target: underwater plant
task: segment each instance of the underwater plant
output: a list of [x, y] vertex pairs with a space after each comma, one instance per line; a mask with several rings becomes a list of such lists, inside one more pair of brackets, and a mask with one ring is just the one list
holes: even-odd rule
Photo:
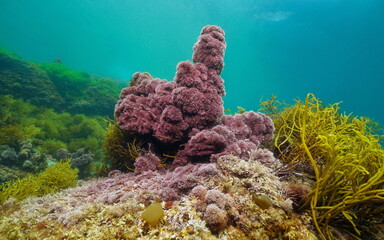
[[61, 108], [63, 103], [63, 100], [46, 72], [41, 69], [38, 64], [27, 61], [0, 47], [0, 95], [5, 95], [10, 94], [17, 98], [22, 99], [36, 105], [47, 107], [53, 107], [57, 110]]
[[53, 108], [58, 112], [69, 112], [73, 114], [85, 114], [91, 116], [96, 115], [113, 117], [113, 110], [116, 99], [119, 95], [120, 88], [114, 79], [89, 74], [76, 71], [66, 66], [59, 61], [51, 63], [38, 64], [30, 61], [25, 60], [6, 50], [0, 47], [0, 94], [5, 95], [9, 94], [38, 106]]
[[304, 210], [309, 209], [315, 226], [322, 239], [339, 239], [340, 234], [347, 234], [356, 239], [360, 239], [365, 235], [375, 235], [375, 227], [384, 217], [384, 149], [380, 143], [384, 137], [380, 135], [378, 124], [367, 118], [348, 115], [340, 113], [339, 103], [324, 106], [321, 101], [312, 94], [308, 94], [304, 102], [299, 100], [292, 106], [285, 106], [282, 110], [278, 108], [279, 103], [275, 97], [262, 103], [262, 110], [268, 112], [275, 124], [275, 145], [279, 159], [283, 160], [291, 171], [303, 171], [306, 176], [314, 179], [311, 190], [302, 200], [299, 209]]
[[117, 125], [115, 121], [110, 120], [108, 124], [105, 141], [103, 148], [105, 155], [103, 163], [104, 163], [107, 169], [115, 169], [124, 171], [129, 170], [133, 171], [135, 159], [146, 152], [148, 151], [142, 148], [143, 142], [140, 141], [139, 138], [129, 134], [121, 130]]
[[86, 179], [86, 178], [95, 174], [93, 171], [94, 170], [96, 161], [94, 160], [93, 155], [89, 150], [89, 147], [81, 148], [76, 151], [77, 152], [72, 153], [68, 152], [68, 150], [64, 148], [61, 148], [57, 150], [56, 156], [57, 160], [61, 160], [70, 159], [70, 163], [72, 168], [75, 168], [79, 170], [78, 175], [80, 179]]
[[128, 87], [123, 89], [120, 95], [120, 99], [117, 103], [115, 109], [115, 117], [119, 127], [124, 131], [147, 135], [152, 137], [151, 143], [157, 142], [166, 145], [176, 144], [176, 150], [180, 143], [185, 143], [193, 132], [207, 128], [212, 127], [218, 123], [220, 118], [223, 114], [223, 103], [222, 98], [225, 94], [223, 80], [220, 75], [224, 65], [223, 58], [226, 44], [224, 37], [224, 31], [220, 28], [216, 26], [205, 26], [202, 31], [198, 41], [194, 46], [193, 63], [189, 61], [182, 62], [177, 65], [177, 72], [174, 81], [167, 82], [158, 78], [153, 79], [148, 73], [135, 73], [132, 78]]
[[24, 177], [28, 174], [24, 171], [16, 168], [7, 167], [3, 165], [0, 165], [0, 185], [3, 183], [14, 180], [20, 178]]
[[0, 116], [0, 145], [5, 144], [15, 148], [19, 148], [22, 141], [31, 140], [33, 144], [40, 152], [54, 156], [59, 148], [66, 148], [73, 153], [80, 148], [89, 147], [97, 160], [103, 156], [102, 147], [105, 136], [105, 122], [103, 118], [99, 116], [92, 117], [81, 114], [72, 115], [68, 113], [57, 113], [52, 109], [35, 106], [20, 99], [16, 99], [10, 95], [0, 96], [0, 107], [1, 111]]
[[[233, 116], [224, 114], [223, 102], [222, 98], [225, 94], [223, 80], [220, 76], [224, 66], [224, 53], [226, 46], [223, 30], [217, 26], [207, 25], [202, 30], [198, 40], [194, 46], [193, 62], [188, 61], [180, 62], [177, 66], [177, 71], [174, 81], [168, 81], [157, 78], [152, 78], [150, 74], [137, 72], [133, 76], [128, 87], [123, 89], [115, 108], [115, 117], [117, 126], [116, 131], [121, 131], [128, 135], [135, 135], [144, 143], [142, 148], [156, 155], [160, 158], [166, 158], [162, 163], [177, 165], [184, 165], [190, 162], [215, 162], [220, 153], [226, 154], [225, 149], [232, 152], [246, 145], [254, 148], [272, 138], [273, 122], [269, 117], [262, 113], [257, 113], [239, 108], [240, 113]], [[239, 141], [250, 141], [250, 144], [236, 143]], [[119, 146], [117, 151], [122, 151]]]
[[77, 177], [78, 169], [72, 169], [69, 161], [63, 161], [50, 166], [42, 172], [36, 175], [30, 175], [24, 178], [2, 184], [0, 187], [0, 204], [11, 198], [11, 197], [19, 201], [31, 196], [39, 197], [50, 193], [54, 193], [66, 188], [73, 187], [77, 184]]
[[85, 73], [76, 71], [58, 62], [50, 63], [41, 64], [40, 67], [49, 77], [65, 103], [60, 106], [61, 110], [69, 112], [73, 114], [80, 113], [88, 115], [96, 115], [112, 117], [111, 113], [112, 113], [116, 98], [119, 94], [119, 87], [113, 80], [109, 78], [92, 75]]
[[12, 147], [16, 147], [18, 143], [34, 136], [39, 133], [40, 129], [33, 125], [34, 122], [33, 119], [27, 118], [29, 116], [38, 109], [34, 105], [27, 103], [19, 99], [15, 99], [10, 95], [0, 96], [0, 145], [6, 144]]
[[[0, 164], [5, 168], [16, 168], [24, 173], [37, 173], [43, 170], [51, 163], [64, 158], [57, 155], [58, 149], [65, 149], [72, 154], [65, 158], [72, 158], [72, 165], [80, 170], [79, 177], [83, 179], [97, 175], [97, 169], [102, 162], [101, 160], [104, 156], [102, 149], [106, 132], [106, 121], [100, 116], [87, 116], [82, 114], [58, 113], [52, 109], [36, 106], [20, 99], [16, 99], [10, 95], [0, 96]], [[19, 178], [20, 174], [13, 176], [8, 175], [1, 180]], [[80, 154], [80, 149], [87, 149], [86, 154]], [[6, 170], [3, 172], [16, 172]]]

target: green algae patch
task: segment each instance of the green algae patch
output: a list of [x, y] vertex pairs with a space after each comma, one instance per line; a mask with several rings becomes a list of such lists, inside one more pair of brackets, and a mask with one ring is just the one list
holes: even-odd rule
[[35, 196], [38, 197], [57, 192], [63, 189], [75, 186], [77, 182], [77, 178], [78, 170], [70, 168], [70, 164], [69, 160], [64, 162], [61, 162], [54, 165], [50, 166], [45, 170], [37, 175], [30, 175], [24, 178], [2, 184], [0, 187], [0, 203], [4, 202], [11, 197], [19, 201], [31, 196]]
[[148, 206], [144, 211], [141, 216], [150, 226], [155, 227], [159, 222], [164, 215], [163, 209], [161, 204], [157, 202], [154, 202]]

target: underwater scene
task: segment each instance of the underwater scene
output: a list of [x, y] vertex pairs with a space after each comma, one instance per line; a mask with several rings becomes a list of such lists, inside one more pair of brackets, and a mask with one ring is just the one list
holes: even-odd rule
[[382, 96], [384, 85], [384, 0], [349, 1], [345, 0], [195, 0], [65, 0], [0, 0], [0, 240], [53, 239], [94, 239], [239, 240], [310, 239], [384, 240], [384, 110]]

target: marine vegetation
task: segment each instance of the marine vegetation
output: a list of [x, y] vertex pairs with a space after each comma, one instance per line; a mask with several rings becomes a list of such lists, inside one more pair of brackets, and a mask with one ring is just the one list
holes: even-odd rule
[[123, 131], [117, 126], [115, 121], [111, 120], [110, 119], [107, 129], [105, 142], [103, 148], [105, 154], [104, 163], [106, 168], [104, 170], [111, 170], [117, 169], [122, 171], [133, 170], [134, 168], [134, 162], [136, 158], [148, 151], [142, 148], [143, 142], [140, 141], [138, 136], [136, 137]]
[[[223, 80], [220, 76], [224, 65], [224, 51], [226, 46], [223, 30], [216, 26], [205, 26], [194, 48], [193, 61], [179, 62], [174, 82], [150, 77], [149, 73], [135, 73], [128, 87], [123, 89], [115, 109], [115, 121], [108, 126], [107, 153], [126, 163], [133, 163], [134, 172], [124, 173], [119, 170], [111, 170], [107, 177], [79, 183], [77, 187], [39, 198], [31, 198], [24, 200], [18, 209], [9, 202], [9, 211], [0, 218], [0, 235], [15, 239], [51, 238], [56, 239], [316, 239], [307, 213], [299, 214], [292, 211], [292, 200], [283, 196], [283, 184], [274, 172], [281, 164], [265, 146], [272, 140], [274, 128], [271, 118], [262, 113], [246, 111], [233, 115], [224, 115], [222, 98], [225, 94]], [[154, 212], [157, 218], [148, 218]]]
[[3, 165], [0, 165], [0, 184], [13, 180], [24, 177], [28, 174], [27, 172], [20, 169], [7, 167]]
[[83, 147], [88, 147], [96, 156], [100, 158], [102, 153], [101, 149], [103, 144], [103, 140], [105, 136], [105, 120], [101, 117], [90, 117], [80, 114], [72, 115], [68, 113], [57, 113], [52, 109], [34, 106], [19, 99], [16, 99], [9, 95], [0, 96], [0, 106], [1, 110], [0, 117], [1, 122], [0, 129], [0, 144], [7, 144], [16, 149], [20, 142], [31, 139], [33, 143], [41, 152], [55, 156], [58, 148], [65, 148], [72, 152]]
[[32, 124], [33, 119], [26, 117], [29, 116], [35, 111], [36, 107], [31, 104], [23, 102], [22, 100], [18, 100], [9, 95], [4, 96], [0, 96], [0, 123], [1, 121], [0, 130], [0, 145], [7, 144], [13, 147], [17, 145], [18, 143], [34, 136], [40, 132], [38, 128]]
[[0, 94], [5, 95], [9, 94], [38, 106], [53, 108], [57, 112], [68, 112], [74, 114], [96, 115], [114, 117], [112, 115], [116, 97], [119, 95], [119, 86], [112, 79], [75, 71], [56, 61], [52, 63], [38, 64], [23, 59], [4, 49], [0, 48]]
[[384, 149], [380, 143], [384, 137], [379, 134], [381, 130], [377, 123], [365, 117], [357, 117], [340, 112], [339, 103], [324, 106], [321, 101], [312, 94], [308, 94], [305, 101], [297, 100], [294, 105], [281, 108], [281, 104], [273, 97], [269, 100], [262, 103], [263, 109], [273, 118], [275, 125], [275, 138], [274, 142], [279, 158], [288, 164], [283, 171], [302, 172], [304, 176], [314, 179], [311, 191], [305, 196], [300, 205], [301, 210], [308, 210], [312, 215], [314, 224], [322, 239], [339, 239], [345, 234], [356, 239], [362, 239], [363, 236], [374, 235], [378, 232], [378, 227], [384, 217]]
[[[51, 109], [35, 106], [20, 99], [16, 99], [9, 95], [0, 96], [0, 165], [3, 170], [1, 171], [9, 174], [0, 177], [0, 183], [8, 180], [15, 179], [27, 173], [37, 173], [43, 170], [51, 163], [64, 158], [72, 158], [72, 167], [77, 167], [80, 171], [80, 176], [82, 179], [90, 176], [95, 175], [95, 168], [101, 161], [104, 155], [102, 148], [105, 136], [106, 121], [101, 117], [97, 116], [92, 117], [81, 114], [58, 113]], [[63, 158], [63, 150], [68, 151]], [[13, 171], [12, 168], [16, 169], [21, 171]]]
[[54, 85], [55, 85], [58, 92], [63, 99], [65, 103], [61, 106], [62, 110], [71, 113], [81, 113], [87, 115], [97, 115], [105, 117], [107, 116], [112, 117], [111, 113], [112, 113], [116, 97], [120, 94], [119, 86], [111, 79], [76, 71], [60, 63], [55, 62], [42, 64], [39, 66], [49, 77]]
[[[339, 114], [337, 104], [326, 108], [310, 94], [304, 103], [300, 102], [279, 112], [274, 101], [267, 102], [264, 107], [273, 113], [270, 117], [263, 113], [239, 109], [239, 113], [225, 116], [222, 98], [225, 94], [223, 80], [220, 75], [224, 67], [225, 33], [220, 27], [208, 25], [203, 28], [194, 49], [192, 60], [179, 63], [174, 81], [168, 81], [156, 78], [147, 73], [135, 73], [128, 86], [122, 90], [115, 108], [115, 120], [110, 122], [104, 148], [114, 170], [110, 171], [107, 176], [83, 182], [79, 181], [77, 186], [57, 193], [36, 198], [28, 198], [18, 203], [7, 201], [1, 206], [8, 211], [0, 211], [0, 235], [10, 239], [239, 239], [305, 239], [357, 237], [361, 234], [375, 234], [368, 224], [374, 226], [382, 213], [383, 181], [378, 178], [383, 174], [382, 149], [368, 120]], [[135, 172], [122, 172], [133, 167]], [[289, 182], [300, 178], [300, 182]]]
[[56, 153], [56, 157], [58, 161], [68, 159], [70, 159], [70, 163], [72, 168], [75, 168], [79, 170], [78, 174], [80, 179], [86, 179], [87, 177], [95, 175], [94, 170], [97, 165], [98, 162], [95, 161], [94, 156], [89, 150], [89, 147], [79, 148], [76, 152], [72, 153], [70, 153], [67, 149], [63, 148], [58, 149]]
[[9, 94], [40, 106], [49, 107], [53, 107], [58, 111], [64, 102], [64, 100], [57, 91], [55, 86], [45, 72], [41, 70], [38, 64], [31, 62], [25, 60], [6, 50], [0, 47], [0, 94], [5, 95]]
[[9, 182], [0, 185], [0, 203], [4, 202], [10, 198], [13, 198], [19, 201], [31, 196], [35, 196], [38, 197], [57, 192], [63, 189], [76, 186], [77, 178], [78, 169], [72, 169], [68, 160], [66, 161], [60, 162], [50, 166], [42, 172], [36, 175], [30, 175], [24, 178]]
[[[226, 46], [223, 30], [215, 26], [206, 26], [202, 31], [198, 41], [194, 46], [193, 62], [189, 61], [180, 62], [177, 66], [177, 70], [174, 81], [168, 81], [157, 78], [152, 78], [151, 74], [138, 72], [133, 75], [128, 87], [121, 90], [120, 99], [115, 106], [115, 117], [118, 128], [128, 134], [138, 135], [144, 142], [143, 148], [155, 154], [159, 158], [168, 157], [164, 163], [176, 165], [184, 165], [191, 162], [214, 162], [222, 155], [229, 154], [236, 151], [240, 148], [246, 148], [251, 149], [270, 140], [274, 129], [272, 120], [264, 114], [251, 111], [233, 115], [224, 115], [223, 102], [222, 98], [225, 94], [223, 80], [220, 76], [224, 66], [224, 53]], [[135, 163], [135, 169], [139, 165], [147, 165], [142, 158], [138, 158]]]

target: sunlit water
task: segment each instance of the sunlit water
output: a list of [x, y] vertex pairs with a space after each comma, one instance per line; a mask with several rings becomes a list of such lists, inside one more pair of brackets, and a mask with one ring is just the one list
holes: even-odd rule
[[236, 112], [236, 106], [257, 110], [260, 97], [268, 98], [272, 94], [276, 94], [280, 99], [290, 103], [297, 97], [304, 98], [309, 91], [327, 103], [343, 101], [342, 110], [347, 112], [370, 117], [384, 124], [383, 92], [384, 86], [384, 0], [250, 0], [246, 1], [224, 0], [145, 0], [35, 0], [0, 0], [0, 46], [12, 51], [24, 58], [37, 62], [49, 62], [61, 57], [63, 63], [77, 70], [108, 76], [128, 81], [131, 75], [137, 71], [147, 71], [155, 77], [173, 80], [177, 62], [191, 59], [192, 48], [203, 25], [212, 24], [221, 26], [226, 32], [227, 49], [223, 74], [227, 94], [224, 106]]

